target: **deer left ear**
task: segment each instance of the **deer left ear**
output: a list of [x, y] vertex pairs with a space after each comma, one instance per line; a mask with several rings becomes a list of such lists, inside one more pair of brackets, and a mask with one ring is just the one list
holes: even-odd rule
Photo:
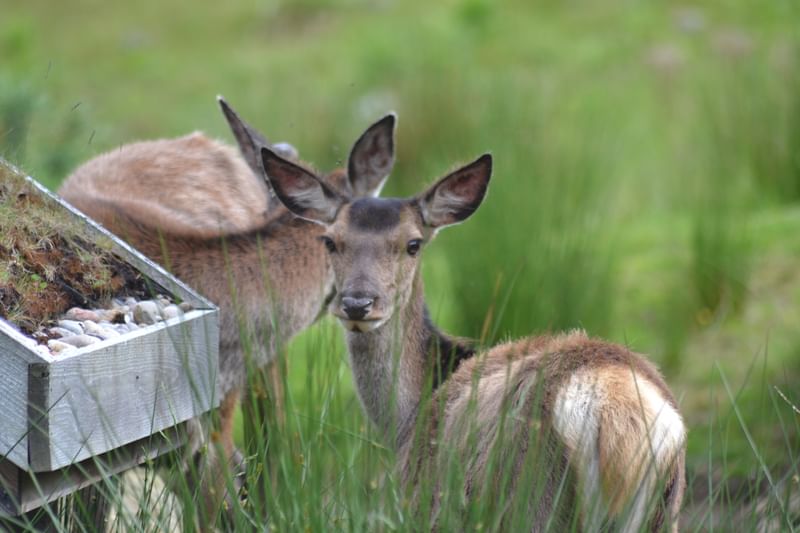
[[326, 185], [314, 174], [300, 166], [281, 157], [267, 147], [262, 147], [260, 151], [266, 178], [280, 201], [286, 208], [297, 216], [323, 225], [333, 222], [344, 200], [339, 194]]
[[355, 143], [348, 158], [348, 180], [353, 198], [368, 196], [378, 196], [393, 167], [395, 159], [394, 132], [397, 118], [394, 113], [390, 113], [368, 128]]
[[424, 224], [435, 229], [459, 223], [467, 219], [480, 205], [486, 193], [492, 170], [492, 158], [490, 154], [484, 154], [473, 162], [455, 171], [443, 178], [417, 198]]

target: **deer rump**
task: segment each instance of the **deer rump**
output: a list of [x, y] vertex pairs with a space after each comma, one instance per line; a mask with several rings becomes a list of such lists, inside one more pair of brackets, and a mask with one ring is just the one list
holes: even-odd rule
[[[581, 330], [566, 334], [529, 338], [500, 345], [467, 360], [421, 405], [416, 419], [400, 425], [398, 470], [418, 508], [428, 507], [419, 500], [427, 494], [433, 521], [441, 513], [442, 485], [460, 487], [465, 500], [479, 502], [490, 508], [500, 506], [516, 510], [514, 521], [523, 520], [534, 531], [572, 527], [638, 529], [647, 518], [647, 530], [659, 530], [677, 514], [684, 488], [682, 473], [684, 431], [675, 400], [657, 370], [649, 361], [621, 346], [588, 337]], [[431, 487], [431, 472], [441, 473]]]

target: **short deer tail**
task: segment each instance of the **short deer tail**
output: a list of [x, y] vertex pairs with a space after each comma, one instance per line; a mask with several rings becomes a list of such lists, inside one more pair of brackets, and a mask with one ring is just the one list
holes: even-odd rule
[[614, 365], [600, 368], [583, 369], [572, 375], [558, 392], [554, 409], [554, 426], [567, 448], [571, 463], [579, 480], [583, 527], [594, 530], [609, 521], [622, 531], [638, 531], [649, 522], [649, 529], [659, 530], [667, 524], [676, 529], [677, 511], [682, 498], [685, 428], [678, 410], [660, 388], [628, 367]]

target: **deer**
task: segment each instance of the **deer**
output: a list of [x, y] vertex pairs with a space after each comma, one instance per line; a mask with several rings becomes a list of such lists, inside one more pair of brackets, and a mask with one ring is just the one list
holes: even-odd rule
[[[239, 146], [239, 151], [200, 132], [173, 139], [164, 139], [128, 144], [94, 158], [76, 169], [65, 181], [58, 191], [67, 201], [167, 269], [220, 307], [220, 334], [218, 384], [221, 392], [219, 432], [212, 433], [228, 461], [238, 453], [233, 442], [234, 413], [247, 384], [246, 362], [262, 367], [274, 360], [281, 345], [314, 322], [323, 313], [332, 294], [333, 281], [329, 258], [316, 242], [323, 228], [296, 216], [277, 201], [264, 178], [259, 148], [267, 145], [313, 174], [312, 166], [298, 160], [296, 150], [289, 144], [272, 145], [246, 122], [221, 97], [217, 98]], [[318, 176], [332, 191], [357, 197], [378, 195], [393, 167], [396, 115], [391, 112], [367, 128], [358, 138], [349, 153], [346, 166]], [[190, 437], [194, 451], [203, 444], [199, 427], [191, 426]], [[253, 339], [250, 349], [242, 339]]]
[[[532, 532], [578, 523], [581, 531], [610, 526], [625, 531], [677, 529], [678, 512], [683, 498], [686, 431], [675, 399], [654, 364], [623, 346], [588, 336], [583, 330], [521, 338], [479, 351], [472, 342], [445, 334], [432, 323], [425, 301], [420, 265], [423, 251], [441, 228], [463, 222], [479, 208], [486, 194], [492, 170], [492, 158], [489, 153], [450, 173], [416, 196], [404, 198], [356, 198], [338, 191], [299, 166], [264, 146], [261, 151], [265, 174], [278, 199], [297, 216], [318, 223], [325, 231], [318, 236], [332, 263], [335, 293], [329, 311], [342, 324], [358, 397], [369, 420], [397, 453], [398, 477], [412, 496], [419, 495], [424, 482], [441, 475], [446, 457], [455, 457], [464, 478], [464, 496], [474, 502], [483, 486], [495, 487], [487, 477], [493, 446], [510, 465], [508, 491], [519, 490], [531, 449], [540, 450], [535, 501], [527, 501]], [[438, 489], [433, 488], [432, 516], [436, 514]], [[511, 405], [513, 414], [503, 413]]]

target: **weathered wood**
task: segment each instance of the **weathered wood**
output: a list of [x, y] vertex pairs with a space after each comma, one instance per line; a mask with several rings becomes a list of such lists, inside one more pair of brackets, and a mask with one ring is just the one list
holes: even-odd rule
[[[54, 470], [125, 444], [208, 411], [219, 403], [219, 395], [216, 387], [218, 331], [216, 310], [194, 310], [181, 317], [127, 334], [124, 340], [114, 339], [100, 342], [58, 358], [46, 358], [1, 335], [0, 368], [3, 374], [0, 386], [4, 400], [0, 405], [0, 417], [3, 429], [0, 433], [0, 453], [21, 468], [34, 471]], [[30, 363], [31, 355], [40, 361]]]
[[183, 425], [178, 425], [157, 433], [101, 455], [86, 460], [55, 472], [33, 473], [27, 472], [4, 460], [0, 460], [0, 516], [15, 516], [30, 511], [56, 499], [88, 486], [110, 476], [176, 449], [185, 443], [185, 431]]
[[[49, 415], [50, 395], [50, 383], [49, 379], [50, 371], [49, 365], [45, 363], [36, 363], [28, 365], [28, 429], [27, 433], [28, 443], [28, 450], [27, 465], [35, 464], [38, 457], [50, 457], [50, 419]], [[43, 470], [52, 470], [52, 468], [46, 468]]]
[[22, 468], [37, 471], [53, 470], [109, 450], [198, 415], [216, 406], [220, 400], [216, 382], [218, 367], [218, 324], [216, 310], [194, 310], [180, 317], [126, 334], [123, 339], [109, 339], [55, 358], [32, 351], [31, 342], [0, 319], [0, 390], [3, 400], [0, 404], [0, 454]]
[[116, 339], [101, 342], [71, 354], [48, 365], [31, 365], [29, 382], [30, 414], [29, 453], [28, 466], [31, 471], [50, 471], [107, 451], [203, 413], [213, 408], [218, 397], [215, 391], [217, 367], [216, 348], [218, 341], [216, 314], [210, 311], [191, 311], [183, 320], [177, 319], [138, 330], [121, 343]]
[[27, 463], [28, 449], [28, 441], [27, 437], [29, 425], [28, 420], [28, 365], [40, 359], [29, 346], [36, 342], [26, 338], [0, 319], [0, 399], [0, 456], [5, 456], [19, 465]]

